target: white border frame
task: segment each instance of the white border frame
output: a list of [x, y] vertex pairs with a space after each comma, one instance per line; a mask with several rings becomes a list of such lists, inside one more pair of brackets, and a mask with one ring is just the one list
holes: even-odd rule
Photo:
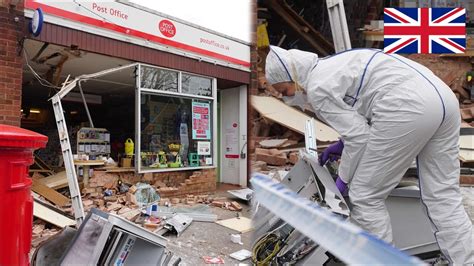
[[[137, 68], [136, 79], [135, 104], [135, 168], [137, 173], [149, 173], [162, 172], [183, 171], [207, 169], [213, 169], [217, 168], [216, 157], [218, 151], [216, 143], [217, 137], [217, 79], [214, 78], [182, 71], [145, 64], [139, 63]], [[191, 99], [196, 99], [207, 100], [211, 102], [213, 115], [212, 116], [212, 137], [211, 142], [213, 146], [212, 165], [195, 167], [169, 168], [142, 169], [141, 162], [141, 95], [142, 93], [160, 96], [169, 96], [186, 98]], [[174, 92], [155, 90], [153, 89], [141, 88], [141, 67], [143, 66], [150, 67], [169, 71], [178, 72], [178, 93]], [[182, 73], [211, 79], [212, 93], [212, 97], [181, 93], [182, 85], [181, 83], [182, 79]]]

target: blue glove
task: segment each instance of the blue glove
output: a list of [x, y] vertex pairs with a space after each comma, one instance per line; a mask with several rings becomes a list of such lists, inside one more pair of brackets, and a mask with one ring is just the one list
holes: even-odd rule
[[342, 140], [339, 140], [339, 141], [335, 143], [330, 145], [329, 147], [325, 149], [319, 157], [319, 162], [321, 166], [325, 165], [326, 164], [328, 160], [333, 161], [337, 160], [341, 155], [344, 147]]
[[342, 196], [347, 196], [348, 194], [348, 188], [346, 183], [338, 176], [336, 180], [336, 186], [340, 192], [341, 192]]

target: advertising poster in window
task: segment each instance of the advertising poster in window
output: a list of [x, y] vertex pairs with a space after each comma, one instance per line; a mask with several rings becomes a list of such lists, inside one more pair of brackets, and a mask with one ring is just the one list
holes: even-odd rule
[[207, 141], [206, 142], [200, 141], [198, 143], [198, 155], [211, 155], [211, 143]]
[[211, 135], [210, 122], [210, 103], [198, 102], [192, 101], [192, 120], [193, 118], [192, 125], [192, 138], [195, 140], [209, 140]]

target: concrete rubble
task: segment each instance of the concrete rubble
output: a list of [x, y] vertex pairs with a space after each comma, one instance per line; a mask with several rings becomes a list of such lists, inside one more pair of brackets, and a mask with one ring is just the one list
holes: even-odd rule
[[40, 220], [36, 220], [33, 225], [32, 242], [32, 248], [35, 248], [44, 241], [56, 234], [60, 231], [58, 228], [53, 227], [49, 226], [49, 228], [46, 223]]

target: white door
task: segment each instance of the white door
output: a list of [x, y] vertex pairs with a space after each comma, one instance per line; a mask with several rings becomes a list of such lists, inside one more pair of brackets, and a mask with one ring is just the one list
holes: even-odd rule
[[247, 85], [234, 88], [221, 90], [219, 99], [221, 112], [220, 125], [220, 174], [220, 182], [225, 183], [241, 185], [243, 187], [247, 187]]

